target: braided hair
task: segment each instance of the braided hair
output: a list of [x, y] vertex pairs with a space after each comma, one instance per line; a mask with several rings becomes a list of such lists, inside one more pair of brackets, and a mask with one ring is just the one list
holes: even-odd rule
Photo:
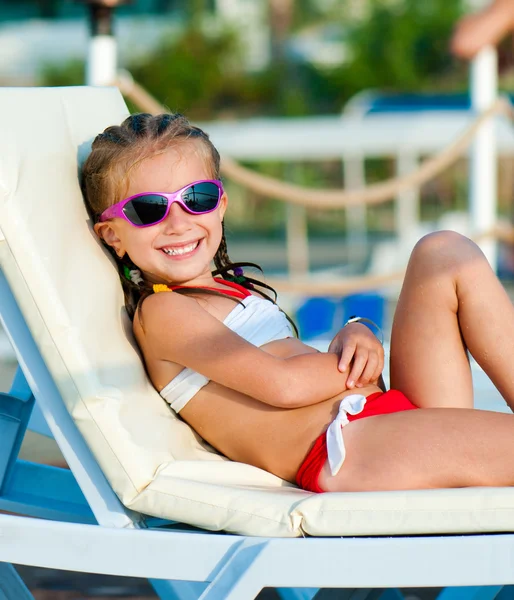
[[[220, 179], [220, 155], [205, 132], [189, 123], [186, 117], [178, 113], [167, 113], [153, 116], [147, 113], [140, 113], [129, 116], [121, 125], [108, 127], [93, 140], [91, 152], [83, 166], [81, 174], [81, 184], [87, 210], [93, 223], [96, 224], [105, 209], [123, 199], [127, 186], [127, 177], [130, 171], [143, 160], [164, 152], [174, 145], [189, 140], [199, 139], [211, 170], [212, 179]], [[277, 295], [274, 289], [256, 279], [247, 277], [243, 274], [243, 267], [254, 267], [261, 271], [260, 267], [253, 263], [234, 263], [229, 259], [224, 226], [222, 222], [222, 237], [214, 259], [215, 269], [212, 274], [229, 281], [235, 281], [246, 288], [254, 290], [275, 304]], [[142, 300], [153, 292], [152, 286], [141, 277], [138, 268], [126, 253], [122, 258], [118, 256], [112, 247], [103, 242], [115, 260], [124, 292], [125, 304], [129, 317], [133, 319], [138, 306]], [[178, 293], [208, 292], [197, 288], [178, 289]], [[263, 289], [271, 291], [273, 298], [266, 294]]]

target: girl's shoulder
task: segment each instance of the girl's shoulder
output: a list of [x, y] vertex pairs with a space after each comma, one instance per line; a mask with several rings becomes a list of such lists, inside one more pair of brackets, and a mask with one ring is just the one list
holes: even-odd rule
[[[195, 325], [207, 313], [218, 321], [223, 322], [236, 306], [244, 303], [241, 299], [219, 295], [197, 293], [184, 294], [165, 289], [164, 285], [162, 290], [157, 290], [143, 299], [139, 304], [135, 312], [133, 322], [133, 330], [136, 337], [143, 336], [155, 338], [166, 333], [173, 333], [177, 328], [183, 330], [188, 324]], [[252, 293], [249, 297], [253, 297]]]
[[134, 314], [133, 323], [133, 329], [136, 336], [141, 335], [146, 335], [154, 329], [160, 330], [172, 326], [175, 321], [179, 320], [183, 321], [188, 319], [189, 316], [197, 303], [193, 297], [173, 293], [170, 289], [169, 293], [152, 293], [142, 299], [138, 304]]
[[150, 293], [139, 302], [138, 308], [140, 313], [147, 313], [162, 310], [168, 310], [170, 306], [185, 304], [186, 305], [191, 302], [195, 298], [181, 294], [175, 293], [164, 285], [162, 285], [163, 290], [159, 289], [161, 286], [154, 286], [154, 292]]

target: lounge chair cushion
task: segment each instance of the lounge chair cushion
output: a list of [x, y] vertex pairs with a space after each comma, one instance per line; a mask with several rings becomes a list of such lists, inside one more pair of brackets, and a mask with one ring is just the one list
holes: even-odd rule
[[122, 504], [133, 510], [206, 528], [259, 536], [346, 535], [441, 533], [513, 530], [514, 526], [514, 489], [476, 489], [411, 492], [313, 495], [255, 467], [229, 461], [211, 450], [186, 424], [176, 417], [149, 382], [132, 335], [115, 266], [94, 235], [80, 194], [77, 166], [87, 154], [92, 137], [108, 125], [119, 123], [129, 113], [118, 91], [112, 88], [3, 89], [0, 93], [1, 145], [0, 164], [0, 262], [44, 359], [62, 395], [64, 403]]

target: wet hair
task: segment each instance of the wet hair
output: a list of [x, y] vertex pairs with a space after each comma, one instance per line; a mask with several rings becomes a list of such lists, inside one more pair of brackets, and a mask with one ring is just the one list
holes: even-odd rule
[[[147, 113], [132, 114], [121, 125], [108, 127], [93, 140], [91, 152], [85, 162], [81, 172], [81, 185], [87, 210], [93, 223], [96, 224], [104, 210], [123, 199], [128, 189], [130, 171], [144, 160], [165, 152], [169, 149], [191, 140], [198, 140], [200, 149], [205, 153], [205, 158], [212, 179], [220, 179], [220, 155], [205, 132], [191, 124], [184, 115], [167, 113], [153, 116]], [[259, 266], [253, 263], [234, 263], [229, 259], [225, 235], [224, 225], [222, 222], [222, 238], [214, 259], [215, 269], [212, 274], [229, 281], [236, 281], [245, 288], [254, 290], [275, 304], [277, 295], [274, 289], [256, 279], [240, 275], [240, 268], [249, 266], [261, 270]], [[126, 310], [132, 320], [139, 304], [149, 295], [153, 293], [152, 285], [145, 281], [135, 282], [127, 278], [126, 273], [138, 268], [126, 253], [121, 259], [111, 246], [103, 242], [116, 261], [124, 293]], [[197, 288], [178, 289], [178, 293], [208, 293], [208, 290]], [[271, 291], [273, 298], [267, 295], [263, 290]]]

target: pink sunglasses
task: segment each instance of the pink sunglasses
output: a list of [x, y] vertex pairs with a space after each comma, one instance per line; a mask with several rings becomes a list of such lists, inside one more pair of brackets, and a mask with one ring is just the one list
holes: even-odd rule
[[184, 210], [191, 214], [199, 215], [214, 211], [218, 206], [224, 191], [220, 180], [201, 180], [192, 183], [170, 194], [149, 192], [137, 194], [121, 201], [106, 209], [100, 216], [99, 221], [103, 222], [113, 218], [122, 218], [137, 227], [145, 227], [157, 224], [167, 218], [172, 202], [178, 202]]

